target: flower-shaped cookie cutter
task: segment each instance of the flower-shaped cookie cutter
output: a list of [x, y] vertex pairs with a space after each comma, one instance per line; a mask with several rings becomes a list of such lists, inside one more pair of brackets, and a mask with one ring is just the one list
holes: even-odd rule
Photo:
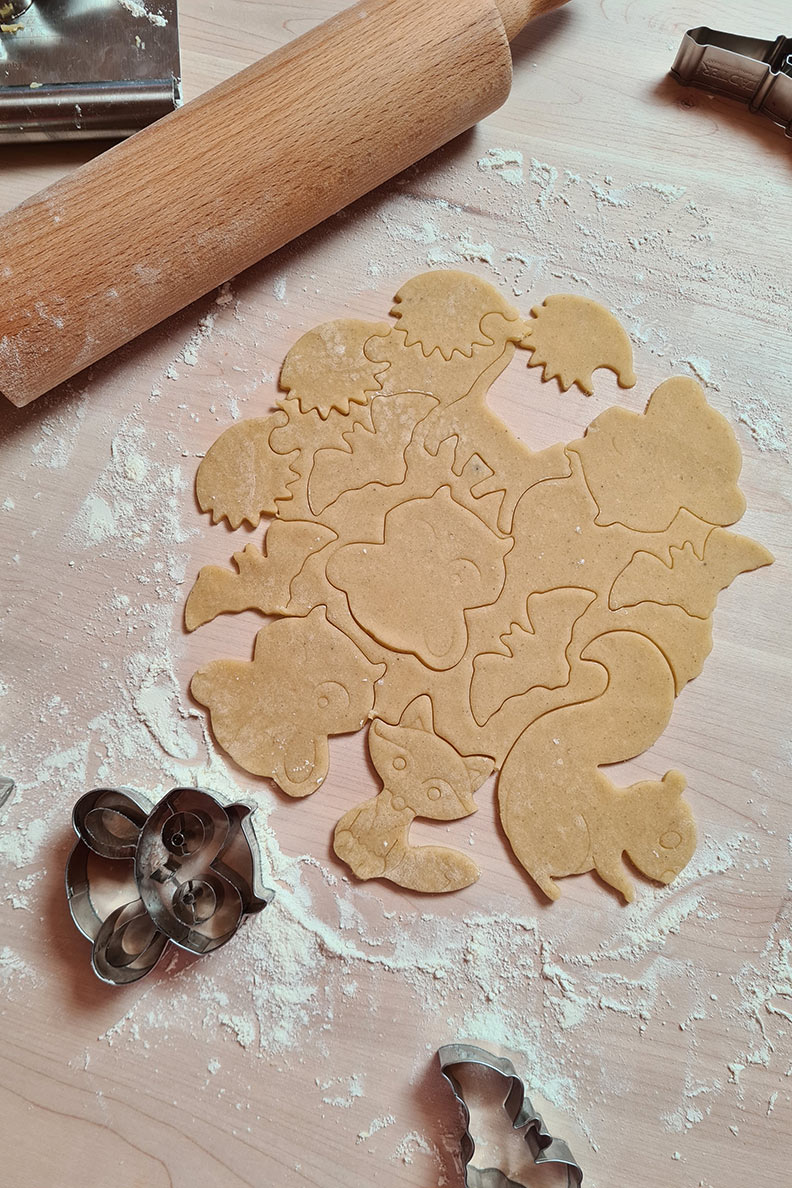
[[213, 794], [198, 788], [173, 788], [156, 805], [129, 789], [99, 789], [84, 794], [73, 807], [72, 822], [78, 839], [66, 866], [66, 891], [71, 915], [80, 932], [93, 942], [92, 967], [99, 978], [109, 984], [125, 986], [152, 971], [170, 942], [196, 955], [212, 952], [232, 938], [245, 916], [264, 910], [275, 894], [261, 885], [259, 851], [250, 821], [251, 807], [243, 803], [224, 804]]
[[483, 1169], [473, 1166], [472, 1161], [476, 1145], [469, 1127], [470, 1115], [463, 1089], [454, 1072], [460, 1066], [471, 1065], [495, 1072], [510, 1083], [503, 1105], [515, 1131], [524, 1129], [523, 1137], [536, 1165], [553, 1164], [564, 1166], [567, 1172], [567, 1188], [580, 1188], [583, 1182], [583, 1173], [565, 1142], [550, 1135], [539, 1112], [534, 1107], [526, 1092], [525, 1085], [509, 1059], [497, 1056], [482, 1048], [471, 1044], [446, 1044], [437, 1051], [442, 1076], [447, 1080], [462, 1111], [465, 1126], [460, 1145], [467, 1188], [522, 1188], [498, 1168]]

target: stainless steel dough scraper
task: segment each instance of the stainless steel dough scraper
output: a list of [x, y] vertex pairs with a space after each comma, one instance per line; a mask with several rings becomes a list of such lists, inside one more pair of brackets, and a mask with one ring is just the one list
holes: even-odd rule
[[0, 143], [128, 136], [172, 111], [181, 103], [180, 62], [176, 0], [0, 0]]

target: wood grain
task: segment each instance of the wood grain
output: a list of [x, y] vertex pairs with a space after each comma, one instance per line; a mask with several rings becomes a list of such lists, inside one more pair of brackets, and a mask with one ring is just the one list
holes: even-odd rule
[[[0, 391], [20, 407], [256, 262], [467, 129], [503, 103], [511, 83], [511, 59], [500, 10], [494, 0], [454, 0], [441, 6], [427, 0], [372, 0], [344, 12], [122, 144], [15, 211], [0, 224], [0, 269], [5, 289], [0, 339]], [[529, 20], [536, 0], [503, 1], [510, 36]]]
[[[218, 306], [213, 294], [25, 410], [0, 402], [0, 770], [15, 777], [21, 792], [0, 811], [0, 1077], [5, 1179], [16, 1188], [242, 1188], [461, 1187], [454, 1147], [460, 1123], [431, 1062], [439, 1043], [466, 1038], [510, 1046], [553, 1130], [566, 1138], [585, 1169], [587, 1188], [742, 1188], [747, 1176], [769, 1186], [787, 1183], [792, 1116], [789, 976], [782, 963], [790, 932], [790, 617], [792, 472], [783, 439], [791, 420], [789, 151], [782, 133], [741, 107], [664, 79], [692, 13], [683, 0], [576, 0], [517, 38], [513, 97], [480, 127], [236, 279]], [[535, 384], [523, 369], [510, 370], [492, 396], [498, 411], [533, 448], [571, 438], [614, 401], [636, 408], [669, 373], [708, 373], [707, 398], [731, 420], [742, 446], [748, 513], [739, 529], [770, 547], [777, 563], [724, 592], [715, 614], [713, 656], [679, 699], [668, 731], [623, 781], [684, 770], [706, 860], [680, 892], [642, 892], [631, 915], [589, 877], [567, 881], [562, 902], [546, 910], [508, 855], [487, 792], [475, 817], [441, 834], [482, 866], [481, 882], [440, 902], [381, 885], [348, 883], [330, 848], [336, 819], [373, 790], [360, 736], [336, 741], [329, 781], [309, 804], [292, 804], [223, 762], [208, 772], [201, 717], [184, 693], [194, 670], [215, 656], [249, 657], [258, 617], [226, 617], [186, 638], [181, 627], [184, 598], [198, 570], [261, 536], [210, 528], [191, 495], [198, 459], [235, 416], [263, 415], [275, 396], [278, 365], [301, 332], [333, 317], [385, 318], [395, 289], [410, 275], [446, 257], [496, 283], [524, 311], [551, 291], [573, 291], [612, 303], [632, 331], [639, 385], [629, 394], [606, 381], [591, 399]], [[233, 783], [261, 805], [283, 857], [277, 899], [250, 937], [201, 964], [180, 959], [135, 989], [114, 994], [90, 975], [87, 945], [70, 923], [62, 894], [71, 806], [85, 788], [105, 780], [151, 790], [171, 786], [175, 770]], [[282, 0], [266, 5], [183, 0], [185, 90], [193, 96], [341, 11], [343, 0]], [[8, 209], [91, 158], [91, 146], [5, 148], [0, 163], [0, 209]], [[789, 13], [779, 0], [750, 15], [739, 0], [700, 0], [694, 20], [756, 36], [776, 37]], [[168, 706], [167, 725], [194, 743], [197, 758], [178, 762], [139, 716], [138, 664], [153, 674], [144, 692]], [[283, 971], [303, 953], [303, 984], [295, 986]], [[87, 526], [106, 522], [103, 500], [116, 527], [94, 539]], [[365, 959], [340, 957], [334, 946], [352, 940]], [[529, 1188], [550, 1188], [554, 1181], [522, 1169]], [[473, 979], [490, 946], [488, 980]]]

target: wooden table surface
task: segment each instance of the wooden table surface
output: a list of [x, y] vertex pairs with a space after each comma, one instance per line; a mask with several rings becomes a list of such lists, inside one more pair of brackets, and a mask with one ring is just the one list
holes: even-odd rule
[[[789, 699], [790, 381], [791, 142], [770, 123], [725, 100], [680, 88], [665, 76], [686, 27], [699, 23], [765, 38], [791, 32], [786, 0], [751, 8], [735, 0], [575, 0], [519, 37], [512, 100], [484, 125], [51, 396], [19, 411], [0, 401], [0, 766], [18, 785], [0, 814], [0, 1101], [4, 1182], [19, 1188], [206, 1188], [460, 1184], [458, 1115], [433, 1062], [437, 1045], [465, 1037], [511, 1051], [552, 1128], [570, 1142], [590, 1188], [736, 1188], [787, 1183], [792, 1155], [791, 764]], [[335, 316], [385, 317], [399, 283], [428, 266], [466, 267], [497, 284], [523, 311], [552, 291], [596, 296], [617, 311], [632, 335], [640, 384], [625, 394], [606, 378], [589, 400], [509, 371], [494, 395], [495, 406], [533, 446], [574, 437], [611, 402], [641, 408], [653, 386], [673, 374], [696, 375], [739, 435], [749, 509], [740, 528], [776, 553], [775, 566], [738, 579], [718, 604], [714, 650], [701, 676], [682, 692], [666, 735], [618, 781], [683, 769], [702, 839], [696, 857], [676, 885], [660, 891], [641, 881], [637, 903], [626, 909], [590, 876], [564, 882], [562, 900], [548, 908], [506, 851], [486, 788], [478, 815], [446, 830], [481, 863], [481, 882], [443, 900], [349, 880], [329, 847], [334, 821], [372, 788], [361, 736], [333, 740], [331, 777], [309, 802], [291, 802], [222, 759], [186, 691], [191, 672], [211, 656], [248, 654], [259, 619], [248, 613], [185, 636], [182, 603], [199, 567], [262, 535], [210, 527], [191, 494], [197, 461], [225, 425], [271, 406], [280, 360], [301, 332]], [[157, 792], [193, 781], [256, 799], [266, 876], [278, 899], [224, 951], [201, 961], [168, 958], [148, 980], [123, 991], [100, 986], [89, 970], [89, 946], [70, 924], [62, 888], [72, 803], [100, 783]], [[184, 0], [181, 17], [185, 92], [190, 97], [342, 8], [342, 0], [288, 0], [267, 4]], [[0, 153], [0, 209], [6, 209], [91, 156], [96, 145], [4, 147]], [[525, 1184], [554, 1185], [553, 1173], [521, 1170]], [[512, 1162], [519, 1154], [517, 1138], [503, 1143]]]

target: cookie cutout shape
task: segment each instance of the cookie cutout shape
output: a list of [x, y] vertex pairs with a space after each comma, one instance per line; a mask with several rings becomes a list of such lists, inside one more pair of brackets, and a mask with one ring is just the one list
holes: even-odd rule
[[519, 323], [519, 316], [491, 285], [471, 275], [452, 271], [437, 271], [411, 279], [397, 292], [392, 313], [399, 321], [399, 328], [406, 334], [405, 347], [419, 345], [424, 356], [429, 357], [437, 350], [445, 360], [450, 360], [456, 351], [471, 358], [476, 346], [483, 346], [494, 341], [482, 326], [487, 315], [497, 314], [509, 321]]
[[412, 435], [414, 424], [422, 419], [437, 403], [433, 397], [417, 392], [408, 392], [392, 397], [376, 396], [370, 404], [370, 426], [364, 421], [356, 422], [351, 431], [342, 434], [344, 448], [323, 448], [315, 453], [308, 483], [308, 497], [312, 511], [318, 515], [346, 491], [358, 490], [373, 482], [392, 487], [402, 482], [406, 473], [404, 453]]
[[[347, 594], [352, 615], [364, 630], [392, 651], [411, 652], [431, 669], [450, 669], [463, 657], [468, 641], [465, 611], [495, 602], [506, 578], [502, 559], [511, 545], [499, 539], [477, 517], [454, 502], [446, 486], [427, 499], [416, 499], [397, 506], [385, 516], [383, 540], [345, 546], [334, 554], [327, 567], [328, 580]], [[426, 598], [427, 587], [433, 591], [433, 598]]]
[[287, 457], [276, 454], [270, 447], [270, 436], [273, 430], [287, 423], [283, 413], [276, 413], [268, 417], [240, 422], [227, 429], [209, 450], [199, 467], [196, 480], [196, 495], [202, 511], [211, 512], [214, 524], [225, 517], [234, 531], [245, 521], [255, 528], [262, 515], [277, 513], [277, 498], [288, 498], [288, 484], [294, 477]]
[[477, 810], [473, 795], [493, 769], [493, 761], [483, 756], [460, 756], [449, 744], [435, 734], [431, 700], [424, 695], [406, 708], [397, 727], [374, 718], [369, 728], [368, 743], [370, 757], [384, 787], [373, 799], [349, 811], [338, 823], [334, 837], [334, 850], [360, 879], [383, 877], [406, 888], [423, 892], [440, 892], [462, 889], [478, 879], [480, 870], [466, 854], [441, 846], [412, 846], [407, 835], [416, 816], [440, 821], [464, 818]]
[[610, 603], [613, 609], [640, 604], [648, 597], [661, 604], [681, 606], [690, 616], [705, 619], [713, 612], [718, 594], [740, 574], [772, 563], [773, 557], [764, 547], [745, 537], [716, 528], [708, 535], [701, 558], [697, 555], [691, 542], [687, 542], [680, 548], [671, 546], [669, 563], [651, 554], [638, 552], [617, 579], [612, 589]]
[[632, 347], [628, 336], [615, 317], [600, 305], [588, 299], [570, 295], [555, 295], [547, 298], [542, 305], [531, 309], [532, 319], [520, 344], [523, 348], [532, 352], [528, 367], [542, 366], [544, 381], [556, 378], [562, 390], [567, 391], [574, 383], [586, 396], [593, 393], [593, 372], [603, 367], [615, 373], [620, 387], [631, 388], [636, 384]]
[[660, 385], [652, 396], [643, 415], [613, 406], [593, 421], [582, 440], [571, 443], [569, 449], [580, 456], [586, 481], [599, 509], [596, 522], [603, 525], [618, 523], [641, 532], [663, 531], [682, 507], [711, 525], [730, 525], [740, 518], [745, 509], [745, 499], [737, 485], [742, 463], [739, 447], [727, 420], [707, 403], [702, 387], [693, 379], [678, 376]]
[[673, 706], [674, 688], [671, 672], [663, 655], [645, 636], [622, 630], [594, 639], [582, 657], [600, 663], [608, 673], [608, 685], [601, 697], [580, 704], [565, 706], [539, 719], [522, 734], [504, 763], [497, 786], [502, 825], [518, 858], [544, 893], [553, 900], [561, 895], [554, 878], [593, 870], [631, 902], [635, 891], [621, 857], [626, 852], [635, 866], [659, 882], [670, 882], [688, 862], [695, 848], [695, 830], [690, 809], [680, 798], [686, 782], [680, 772], [668, 772], [661, 782], [646, 781], [618, 790], [597, 766], [631, 759], [652, 744], [666, 726]]
[[201, 570], [188, 598], [185, 610], [185, 626], [189, 632], [214, 619], [218, 614], [257, 610], [264, 614], [282, 613], [290, 598], [291, 580], [297, 575], [308, 558], [335, 538], [335, 534], [321, 525], [310, 522], [275, 520], [266, 534], [263, 551], [251, 544], [232, 558], [238, 572], [207, 565]]
[[[678, 377], [659, 386], [642, 415], [614, 407], [598, 417], [580, 440], [537, 452], [518, 440], [488, 405], [486, 396], [521, 344], [532, 350], [532, 363], [587, 391], [598, 366], [611, 366], [623, 384], [634, 381], [629, 340], [612, 315], [586, 298], [549, 298], [528, 324], [489, 284], [460, 272], [434, 272], [403, 285], [394, 312], [396, 324], [340, 322], [304, 336], [286, 359], [283, 396], [271, 417], [234, 426], [209, 453], [198, 475], [206, 509], [233, 520], [275, 513], [261, 550], [252, 544], [234, 556], [235, 569], [206, 566], [188, 599], [185, 617], [189, 630], [221, 613], [253, 608], [278, 619], [258, 633], [253, 661], [216, 660], [195, 673], [192, 694], [209, 709], [216, 739], [245, 769], [273, 779], [292, 797], [314, 792], [328, 771], [328, 736], [369, 726], [369, 750], [383, 788], [344, 815], [335, 832], [335, 852], [359, 878], [384, 878], [415, 891], [461, 889], [479, 876], [471, 857], [440, 846], [411, 846], [408, 830], [416, 817], [449, 821], [474, 811], [473, 794], [491, 769], [499, 769], [498, 804], [507, 837], [521, 864], [551, 899], [563, 876], [594, 870], [628, 900], [633, 894], [631, 867], [659, 883], [671, 881], [694, 853], [695, 831], [680, 772], [620, 789], [600, 767], [643, 753], [665, 729], [675, 697], [700, 672], [712, 646], [712, 613], [718, 594], [736, 575], [772, 562], [766, 549], [727, 530], [743, 511], [739, 450], [732, 430], [693, 380]], [[234, 442], [248, 450], [245, 467], [232, 466]]]
[[303, 336], [290, 351], [282, 367], [280, 382], [282, 389], [298, 400], [301, 412], [317, 411], [322, 419], [327, 419], [332, 408], [347, 414], [351, 404], [365, 405], [372, 393], [381, 390], [377, 375], [386, 368], [374, 365], [364, 352], [365, 342], [379, 334], [388, 334], [391, 328], [384, 324], [371, 324], [360, 321], [342, 320], [322, 325]]
[[360, 730], [374, 704], [373, 683], [379, 673], [343, 633], [328, 622], [324, 608], [318, 607], [303, 619], [284, 618], [257, 633], [253, 662], [225, 660], [211, 662], [192, 676], [191, 691], [196, 700], [210, 709], [213, 732], [226, 751], [250, 773], [271, 777], [289, 795], [300, 798], [314, 792], [326, 777], [328, 766], [328, 736]]
[[595, 598], [594, 591], [581, 589], [560, 589], [531, 595], [527, 601], [528, 628], [517, 622], [513, 623], [509, 632], [499, 637], [505, 651], [476, 655], [471, 686], [471, 705], [477, 722], [483, 726], [508, 699], [526, 693], [538, 685], [550, 689], [561, 687], [569, 681], [571, 667], [565, 651], [571, 643], [574, 625]]

